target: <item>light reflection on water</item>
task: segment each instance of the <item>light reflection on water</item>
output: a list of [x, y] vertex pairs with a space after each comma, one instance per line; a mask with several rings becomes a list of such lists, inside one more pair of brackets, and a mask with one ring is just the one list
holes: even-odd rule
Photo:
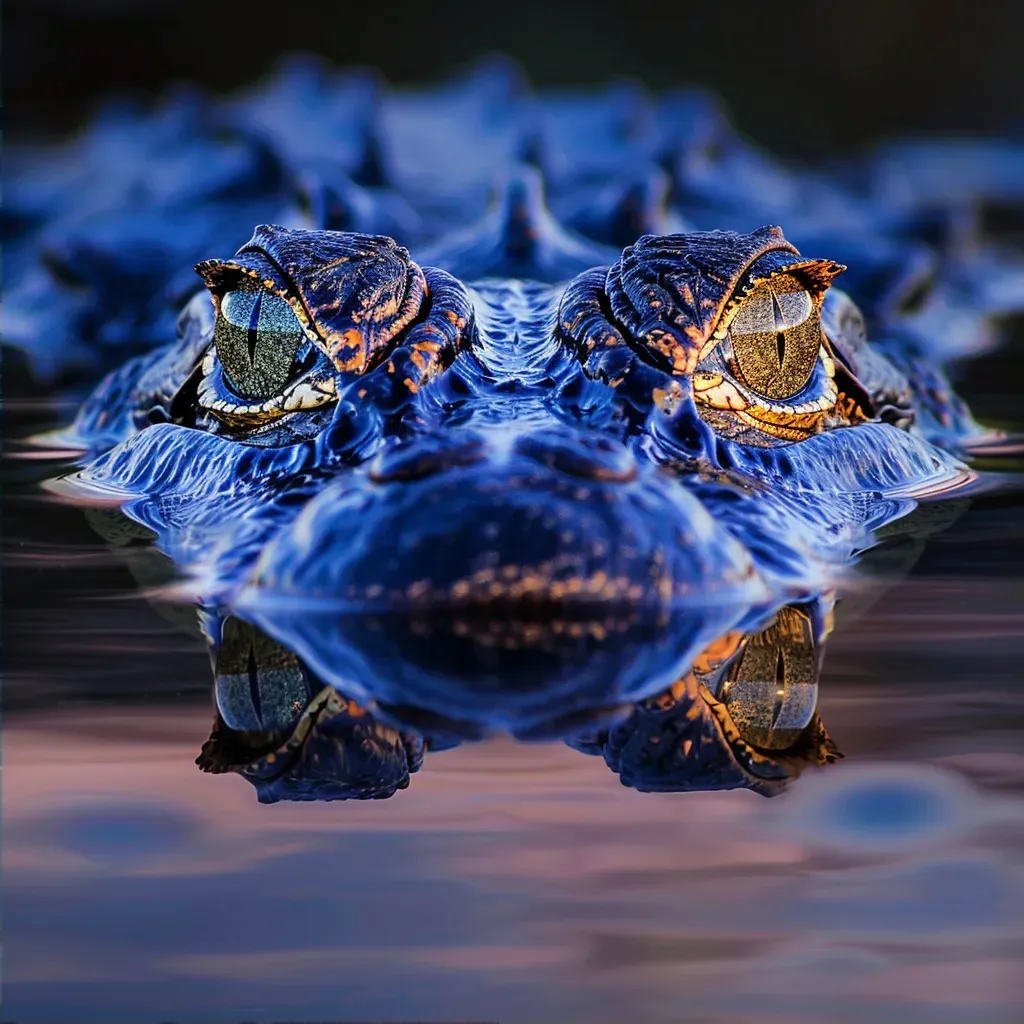
[[522, 745], [499, 739], [432, 754], [407, 790], [386, 801], [262, 806], [241, 777], [202, 775], [193, 763], [212, 721], [206, 653], [178, 617], [126, 596], [132, 576], [97, 546], [75, 512], [19, 500], [10, 516], [5, 586], [8, 644], [5, 817], [6, 1016], [16, 1020], [547, 1019], [609, 1021], [1010, 1021], [1024, 1008], [1019, 968], [1024, 944], [1024, 766], [1019, 665], [1024, 654], [1024, 598], [1018, 582], [1022, 508], [1004, 499], [981, 502], [930, 543], [914, 573], [837, 629], [828, 647], [819, 708], [847, 758], [837, 766], [807, 773], [775, 801], [746, 792], [645, 795], [622, 787], [603, 762], [558, 744]]
[[818, 1021], [817, 1001], [828, 1000], [834, 1020], [927, 1019], [1008, 1020], [1020, 998], [1015, 966], [1024, 937], [1018, 850], [1024, 830], [1024, 807], [1018, 793], [993, 791], [971, 780], [969, 759], [950, 769], [940, 756], [919, 760], [873, 759], [809, 777], [777, 802], [743, 792], [656, 798], [619, 787], [602, 763], [553, 744], [526, 748], [499, 740], [438, 755], [403, 794], [388, 802], [262, 807], [241, 779], [204, 777], [194, 769], [195, 740], [209, 725], [205, 708], [154, 712], [106, 709], [27, 715], [9, 725], [7, 740], [6, 908], [11, 945], [6, 972], [7, 1007], [22, 1020], [45, 987], [48, 1015], [64, 1016], [92, 1004], [93, 1019], [196, 1018], [200, 1007], [218, 1016], [500, 1019], [747, 1019], [765, 1013]]

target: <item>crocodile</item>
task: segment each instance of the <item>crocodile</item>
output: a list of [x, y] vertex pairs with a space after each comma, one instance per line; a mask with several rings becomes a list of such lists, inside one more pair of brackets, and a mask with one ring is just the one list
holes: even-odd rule
[[[922, 238], [925, 217], [773, 162], [729, 131], [704, 95], [674, 94], [652, 101], [631, 88], [534, 96], [505, 68], [487, 68], [431, 94], [380, 98], [376, 120], [352, 111], [361, 81], [299, 81], [294, 67], [263, 93], [229, 109], [275, 180], [302, 181], [303, 211], [199, 254], [195, 291], [164, 267], [180, 307], [173, 337], [131, 353], [122, 340], [167, 332], [166, 317], [134, 305], [98, 350], [97, 365], [131, 354], [96, 385], [71, 424], [39, 442], [80, 453], [77, 469], [48, 486], [76, 503], [117, 506], [180, 571], [173, 592], [196, 601], [213, 657], [218, 719], [199, 766], [246, 775], [265, 800], [388, 796], [406, 785], [425, 754], [501, 728], [523, 739], [557, 736], [605, 760], [626, 784], [647, 790], [746, 787], [773, 796], [804, 768], [840, 756], [816, 712], [818, 670], [838, 587], [878, 537], [927, 502], [968, 494], [979, 482], [968, 456], [1000, 446], [952, 390], [941, 363], [989, 345], [993, 320], [1024, 297], [1017, 257], [982, 243], [933, 249]], [[206, 163], [193, 109], [197, 148], [178, 169], [201, 168], [189, 207], [231, 209], [214, 227], [253, 212], [259, 190], [228, 157]], [[345, 127], [301, 130], [291, 117], [311, 92]], [[64, 246], [86, 265], [114, 233], [96, 232], [94, 245]], [[328, 151], [339, 136], [359, 138], [342, 169]], [[181, 254], [180, 239], [159, 250], [153, 264]], [[794, 222], [793, 232], [760, 221], [766, 212]], [[716, 173], [709, 174], [708, 135], [716, 136]], [[166, 216], [180, 197], [148, 200]], [[400, 173], [409, 148], [423, 159]]]

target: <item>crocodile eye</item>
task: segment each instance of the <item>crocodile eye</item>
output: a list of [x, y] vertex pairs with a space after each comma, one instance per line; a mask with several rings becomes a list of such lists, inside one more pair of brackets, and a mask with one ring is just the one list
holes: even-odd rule
[[780, 623], [753, 637], [747, 646], [720, 695], [742, 737], [748, 742], [765, 749], [784, 749], [792, 745], [810, 721], [817, 703], [818, 670], [809, 634], [793, 635], [785, 631], [791, 620], [780, 616]]
[[806, 385], [817, 363], [822, 334], [818, 308], [808, 291], [792, 275], [782, 274], [761, 283], [743, 301], [730, 323], [729, 332], [732, 354], [738, 374], [746, 385], [767, 399], [781, 401], [793, 397]]
[[219, 713], [227, 726], [233, 730], [247, 732], [268, 732], [290, 728], [297, 722], [312, 696], [312, 691], [306, 674], [294, 655], [254, 627], [230, 617], [224, 624], [222, 642], [215, 659], [215, 696]]
[[243, 398], [266, 399], [279, 394], [291, 378], [298, 350], [304, 339], [303, 331], [293, 311], [286, 301], [260, 289], [255, 291], [229, 291], [222, 296], [214, 331], [214, 340], [217, 353], [231, 387]]

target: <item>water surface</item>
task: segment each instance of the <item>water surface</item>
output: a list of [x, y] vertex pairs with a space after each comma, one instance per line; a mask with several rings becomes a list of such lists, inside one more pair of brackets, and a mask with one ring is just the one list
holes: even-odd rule
[[[431, 754], [409, 788], [384, 801], [261, 806], [248, 782], [235, 775], [203, 775], [193, 764], [212, 723], [209, 658], [185, 608], [153, 605], [136, 590], [159, 582], [138, 550], [109, 551], [77, 510], [41, 498], [32, 484], [44, 471], [11, 449], [6, 460], [5, 580], [5, 1018], [20, 1021], [452, 1020], [1008, 1022], [1024, 1013], [1020, 968], [1024, 946], [1024, 690], [1024, 507], [1013, 493], [980, 498], [929, 543], [910, 574], [846, 610], [828, 646], [818, 709], [847, 758], [837, 765], [807, 772], [776, 800], [746, 792], [647, 794], [624, 788], [603, 762], [556, 743], [519, 744], [503, 737]], [[38, 424], [37, 414], [16, 408], [7, 415], [13, 434]]]

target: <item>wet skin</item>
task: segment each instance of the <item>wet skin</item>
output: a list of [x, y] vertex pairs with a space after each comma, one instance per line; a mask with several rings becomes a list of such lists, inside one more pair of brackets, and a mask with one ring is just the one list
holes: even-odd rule
[[[617, 191], [591, 167], [555, 206], [589, 190], [585, 237], [562, 224], [544, 199], [552, 171], [512, 162], [490, 208], [472, 223], [405, 245], [401, 235], [261, 225], [236, 252], [211, 253], [195, 267], [203, 287], [183, 304], [175, 340], [131, 360], [100, 381], [72, 424], [49, 443], [85, 451], [78, 471], [51, 486], [83, 504], [112, 504], [147, 530], [183, 575], [180, 591], [196, 598], [215, 663], [218, 723], [199, 763], [208, 771], [241, 770], [267, 799], [390, 796], [434, 749], [498, 728], [525, 737], [564, 736], [582, 750], [602, 754], [625, 783], [649, 790], [746, 786], [771, 794], [803, 768], [838, 756], [815, 712], [818, 667], [838, 582], [878, 535], [926, 502], [966, 492], [976, 478], [962, 459], [971, 446], [991, 442], [953, 393], [899, 300], [905, 266], [849, 294], [829, 246], [799, 251], [777, 226], [694, 232], [649, 192]], [[366, 227], [385, 225], [393, 207], [378, 197], [367, 206]], [[864, 264], [882, 261], [868, 244]]]

